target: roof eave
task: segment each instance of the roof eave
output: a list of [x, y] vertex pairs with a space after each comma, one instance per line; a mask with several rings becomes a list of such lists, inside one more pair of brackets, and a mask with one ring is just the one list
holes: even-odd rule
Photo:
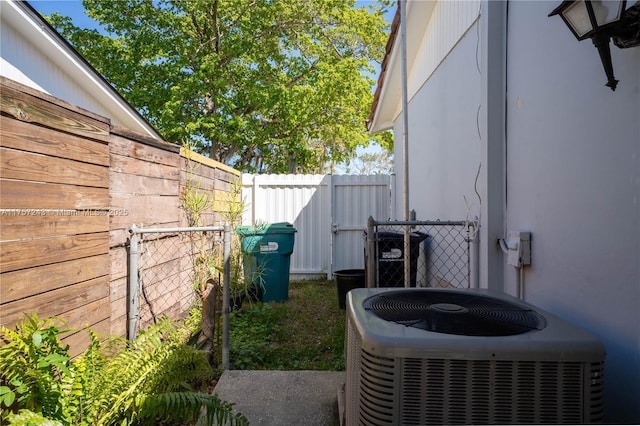
[[[100, 92], [109, 99], [114, 107], [119, 110], [119, 114], [124, 116], [138, 127], [138, 129], [130, 129], [142, 131], [149, 136], [158, 139], [163, 139], [162, 135], [106, 80], [104, 76], [100, 73], [62, 36], [26, 1], [11, 1], [11, 5], [28, 17], [36, 28], [46, 34], [64, 54], [72, 64], [71, 66], [75, 68]], [[64, 64], [60, 67], [65, 68]]]
[[391, 127], [383, 128], [377, 123], [378, 105], [383, 92], [384, 84], [388, 74], [387, 72], [391, 59], [394, 44], [399, 32], [400, 22], [400, 0], [398, 0], [398, 5], [391, 25], [390, 34], [385, 47], [385, 52], [381, 66], [380, 74], [379, 74], [370, 113], [366, 123], [367, 130], [372, 133], [376, 133], [387, 129]]

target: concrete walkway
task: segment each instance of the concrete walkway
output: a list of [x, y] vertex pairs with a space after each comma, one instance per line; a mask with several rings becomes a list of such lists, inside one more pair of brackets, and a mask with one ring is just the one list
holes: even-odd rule
[[339, 426], [338, 401], [338, 388], [344, 384], [345, 372], [319, 371], [260, 371], [228, 370], [223, 373], [214, 390], [222, 400], [235, 404], [234, 409], [246, 416], [252, 426], [297, 426]]

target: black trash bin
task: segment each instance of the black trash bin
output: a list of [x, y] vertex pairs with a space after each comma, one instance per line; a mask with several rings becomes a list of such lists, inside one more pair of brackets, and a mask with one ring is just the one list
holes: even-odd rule
[[[377, 232], [375, 235], [377, 259], [378, 271], [378, 287], [404, 287], [404, 234], [401, 232]], [[428, 233], [416, 232], [410, 233], [410, 286], [415, 288], [417, 277], [417, 263], [420, 252], [420, 243], [429, 237]]]
[[346, 294], [351, 290], [357, 288], [365, 288], [365, 269], [348, 269], [346, 270], [341, 270], [333, 273], [337, 287], [338, 299], [340, 309], [346, 309]]

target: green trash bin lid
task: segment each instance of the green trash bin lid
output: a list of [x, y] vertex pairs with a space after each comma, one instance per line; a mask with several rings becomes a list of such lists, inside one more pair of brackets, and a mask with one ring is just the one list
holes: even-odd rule
[[271, 233], [296, 233], [297, 231], [291, 223], [285, 222], [278, 222], [280, 223], [267, 224], [259, 226], [240, 226], [236, 228], [236, 233], [243, 236], [256, 235], [265, 235]]
[[270, 232], [277, 233], [294, 233], [298, 231], [292, 227], [294, 226], [290, 223], [286, 222], [279, 222], [281, 223], [276, 223], [268, 225], [267, 228], [267, 232], [270, 233]]

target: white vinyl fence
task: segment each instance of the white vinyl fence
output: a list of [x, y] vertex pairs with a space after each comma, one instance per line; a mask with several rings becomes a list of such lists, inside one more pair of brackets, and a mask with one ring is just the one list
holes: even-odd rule
[[243, 197], [246, 209], [243, 215], [243, 225], [289, 222], [296, 228], [294, 251], [291, 257], [291, 279], [331, 278], [334, 271], [345, 269], [364, 269], [364, 241], [363, 236], [369, 216], [381, 221], [392, 217], [392, 176], [388, 175], [257, 175], [243, 174]]

